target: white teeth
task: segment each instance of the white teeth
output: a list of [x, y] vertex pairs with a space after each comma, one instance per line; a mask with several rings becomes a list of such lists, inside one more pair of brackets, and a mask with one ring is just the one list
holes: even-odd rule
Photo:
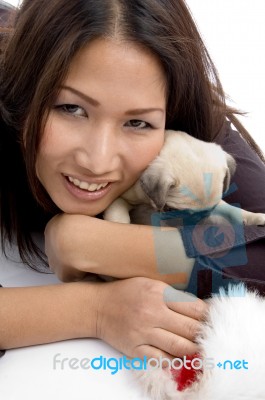
[[78, 186], [82, 189], [88, 190], [89, 186], [89, 184], [85, 182], [82, 182], [78, 185], [76, 186]]
[[95, 184], [91, 184], [91, 186], [90, 184], [87, 190], [91, 191], [95, 191], [99, 189], [99, 185]]
[[86, 190], [92, 192], [99, 190], [102, 188], [105, 188], [108, 184], [108, 182], [106, 183], [97, 184], [95, 183], [90, 184], [86, 182], [80, 181], [77, 179], [73, 178], [69, 176], [68, 178], [70, 182], [71, 182], [76, 186], [84, 190]]

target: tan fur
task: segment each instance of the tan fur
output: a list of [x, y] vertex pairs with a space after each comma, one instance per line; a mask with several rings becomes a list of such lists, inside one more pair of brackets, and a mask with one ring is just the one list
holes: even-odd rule
[[[163, 211], [165, 206], [179, 210], [189, 209], [191, 213], [210, 209], [218, 205], [226, 205], [225, 211], [230, 221], [238, 221], [238, 209], [227, 204], [222, 199], [222, 194], [229, 188], [230, 180], [236, 169], [236, 163], [232, 156], [225, 152], [219, 144], [206, 142], [196, 139], [184, 132], [168, 130], [165, 134], [165, 143], [159, 155], [147, 168], [137, 182], [108, 208], [104, 214], [104, 219], [111, 221], [127, 223], [134, 222], [146, 224], [150, 219], [145, 220], [143, 213], [151, 213], [155, 210]], [[248, 225], [265, 225], [265, 214], [255, 214], [241, 209], [241, 221]], [[134, 218], [132, 222], [128, 212], [137, 205], [141, 206], [134, 213]], [[214, 216], [213, 221], [218, 224], [218, 217]], [[142, 204], [148, 205], [143, 211]]]

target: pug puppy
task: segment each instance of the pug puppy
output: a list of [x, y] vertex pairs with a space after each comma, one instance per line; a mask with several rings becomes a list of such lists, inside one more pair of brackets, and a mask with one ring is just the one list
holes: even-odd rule
[[[236, 163], [234, 158], [222, 149], [220, 145], [199, 140], [182, 131], [166, 130], [165, 135], [165, 141], [160, 153], [156, 158], [147, 168], [136, 183], [119, 198], [114, 201], [105, 211], [103, 216], [105, 220], [122, 223], [134, 223], [152, 225], [151, 217], [154, 212], [164, 212], [170, 210], [177, 210], [186, 212], [191, 216], [200, 213], [209, 214], [201, 223], [242, 223], [246, 225], [265, 225], [265, 214], [251, 212], [231, 206], [222, 200], [222, 194], [229, 189], [231, 179], [236, 169]], [[212, 213], [217, 206], [220, 211], [219, 213]], [[181, 225], [181, 217], [176, 224], [176, 219], [174, 224]]]

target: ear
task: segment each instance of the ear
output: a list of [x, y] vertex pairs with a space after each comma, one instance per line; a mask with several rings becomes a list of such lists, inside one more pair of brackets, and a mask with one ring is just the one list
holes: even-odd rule
[[166, 203], [169, 190], [177, 186], [177, 180], [165, 175], [159, 175], [157, 170], [157, 175], [152, 174], [148, 171], [144, 172], [140, 179], [140, 183], [141, 187], [144, 192], [150, 199], [154, 204], [156, 208], [160, 211], [162, 211]]
[[232, 176], [233, 176], [236, 170], [236, 162], [234, 158], [229, 154], [227, 152], [226, 156], [227, 162], [227, 169], [223, 184], [223, 192], [226, 192], [229, 188]]

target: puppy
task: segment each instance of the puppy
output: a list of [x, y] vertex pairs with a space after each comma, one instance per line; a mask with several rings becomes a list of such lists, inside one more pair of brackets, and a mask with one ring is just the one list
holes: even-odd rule
[[[165, 140], [162, 150], [155, 160], [149, 165], [140, 178], [132, 187], [110, 205], [105, 211], [103, 217], [109, 221], [124, 223], [134, 223], [152, 225], [151, 217], [154, 212], [162, 212], [170, 209], [188, 212], [190, 216], [197, 213], [209, 214], [201, 223], [242, 223], [246, 225], [265, 225], [265, 214], [249, 212], [229, 205], [222, 199], [222, 194], [229, 189], [231, 179], [236, 169], [236, 163], [233, 157], [223, 150], [220, 145], [199, 140], [181, 131], [166, 130], [165, 135]], [[219, 213], [212, 213], [217, 206], [220, 211]]]

